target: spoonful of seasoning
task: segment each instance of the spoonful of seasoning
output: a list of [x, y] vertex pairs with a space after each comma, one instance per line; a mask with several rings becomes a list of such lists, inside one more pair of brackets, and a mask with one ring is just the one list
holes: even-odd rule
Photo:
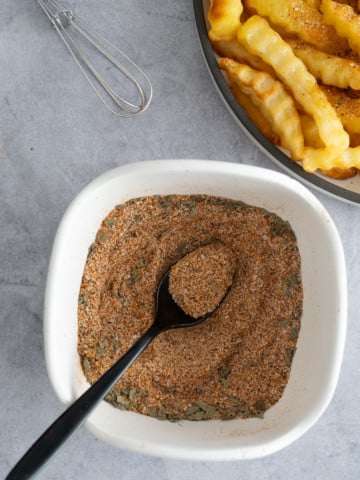
[[231, 286], [235, 270], [232, 251], [219, 242], [215, 242], [198, 248], [184, 256], [165, 273], [159, 283], [155, 297], [155, 319], [153, 323], [128, 351], [83, 394], [47, 429], [25, 454], [7, 476], [5, 480], [27, 479], [37, 472], [40, 468], [66, 441], [85, 421], [91, 412], [106, 395], [146, 347], [162, 332], [170, 329], [194, 326], [209, 318], [224, 300]]

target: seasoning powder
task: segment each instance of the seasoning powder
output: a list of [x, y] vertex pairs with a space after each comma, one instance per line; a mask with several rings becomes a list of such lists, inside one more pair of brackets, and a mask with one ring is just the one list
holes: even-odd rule
[[213, 312], [221, 302], [232, 284], [232, 280], [236, 270], [236, 256], [227, 246], [219, 242], [213, 242], [197, 248], [186, 255], [171, 267], [169, 279], [169, 291], [175, 301], [186, 314], [196, 319]]
[[[265, 210], [239, 201], [204, 195], [169, 195], [138, 198], [117, 206], [104, 220], [89, 251], [80, 288], [78, 314], [78, 349], [86, 379], [92, 384], [118, 359], [122, 356], [153, 322], [156, 288], [164, 272], [188, 253], [208, 245], [217, 245], [211, 250], [204, 249], [196, 261], [212, 264], [215, 272], [216, 251], [232, 287], [224, 300], [210, 318], [196, 326], [162, 332], [138, 358], [107, 396], [106, 400], [116, 407], [171, 421], [262, 417], [265, 411], [279, 400], [287, 383], [299, 333], [303, 296], [301, 278], [301, 262], [295, 236], [288, 222]], [[204, 272], [206, 278], [193, 303], [205, 307], [216, 291], [224, 287]], [[172, 292], [180, 305], [186, 300], [186, 287], [182, 290], [180, 281]], [[231, 261], [234, 269], [226, 269]], [[203, 287], [208, 282], [209, 292]]]

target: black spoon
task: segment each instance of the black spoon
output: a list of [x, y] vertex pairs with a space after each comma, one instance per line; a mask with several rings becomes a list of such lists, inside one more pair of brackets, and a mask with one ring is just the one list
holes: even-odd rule
[[[196, 319], [186, 314], [175, 302], [169, 291], [169, 278], [170, 270], [168, 270], [160, 281], [156, 294], [156, 302], [155, 321], [136, 343], [106, 372], [55, 421], [39, 438], [30, 448], [10, 472], [5, 480], [22, 480], [30, 478], [66, 441], [84, 422], [90, 413], [105, 396], [140, 354], [158, 334], [166, 330], [192, 326], [200, 323], [209, 317], [217, 308]], [[227, 292], [225, 292], [223, 300]]]

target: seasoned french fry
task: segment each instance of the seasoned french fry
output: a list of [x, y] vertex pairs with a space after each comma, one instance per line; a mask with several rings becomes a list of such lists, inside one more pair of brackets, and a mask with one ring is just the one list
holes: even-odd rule
[[318, 168], [326, 170], [332, 168], [333, 166], [334, 159], [337, 158], [338, 150], [334, 153], [330, 148], [321, 148], [305, 147], [304, 151], [303, 166], [304, 170], [310, 173], [314, 173]]
[[266, 62], [270, 64], [276, 72], [278, 76], [291, 91], [297, 101], [307, 113], [313, 117], [318, 127], [320, 137], [326, 147], [331, 147], [330, 152], [335, 154], [349, 145], [349, 138], [329, 101], [318, 85], [314, 76], [310, 74], [301, 60], [295, 56], [291, 48], [280, 36], [276, 31], [272, 29], [266, 20], [258, 16], [251, 16], [240, 28], [238, 32], [238, 39], [252, 54], [258, 55]]
[[302, 0], [246, 0], [245, 5], [250, 8], [255, 9], [260, 16], [264, 16], [268, 18], [272, 24], [279, 26], [291, 34], [295, 34], [302, 40], [328, 53], [337, 55], [346, 50], [346, 42], [337, 36], [333, 26], [326, 23], [323, 17], [319, 11]]
[[331, 0], [323, 0], [321, 4], [320, 9], [323, 14], [325, 21], [334, 26], [336, 31], [339, 36], [347, 39], [350, 47], [360, 55], [360, 17], [350, 5], [337, 3]]
[[210, 25], [209, 37], [212, 39], [230, 38], [235, 37], [240, 24], [240, 17], [243, 10], [243, 6], [241, 0], [211, 0], [211, 5], [208, 14], [208, 18]]
[[348, 169], [354, 167], [360, 170], [360, 147], [349, 147], [340, 152], [334, 152], [331, 148], [315, 149], [311, 147], [305, 147], [303, 162], [303, 167], [305, 171], [312, 173], [316, 171], [317, 169], [328, 170], [335, 167], [342, 169]]
[[320, 3], [321, 5], [321, 0], [305, 0], [305, 4], [306, 3], [310, 6], [316, 9], [319, 9]]
[[286, 40], [292, 48], [296, 56], [301, 59], [309, 71], [311, 73], [324, 84], [335, 86], [341, 88], [351, 88], [355, 90], [360, 90], [360, 64], [347, 58], [343, 58], [325, 53], [305, 43], [292, 39]]
[[209, 19], [211, 27], [209, 35], [213, 48], [221, 57], [218, 64], [226, 73], [230, 89], [238, 102], [261, 132], [273, 143], [287, 149], [294, 160], [302, 160], [303, 169], [309, 172], [318, 171], [328, 177], [338, 180], [348, 179], [360, 172], [360, 1], [355, 0], [237, 0], [211, 0]]
[[356, 175], [358, 171], [355, 167], [345, 168], [333, 167], [327, 170], [321, 169], [320, 168], [320, 173], [331, 178], [339, 180], [345, 180], [352, 177]]
[[[319, 136], [317, 127], [312, 117], [306, 116], [308, 115], [300, 115], [301, 124], [305, 140], [305, 144], [312, 147], [317, 148], [323, 148], [324, 145]], [[328, 177], [340, 180], [344, 180], [352, 177], [357, 174], [357, 169], [354, 167], [347, 168], [333, 167], [327, 170], [320, 168], [320, 172], [324, 175]]]
[[334, 87], [325, 86], [321, 86], [322, 91], [325, 93], [329, 101], [333, 105], [338, 117], [347, 131], [353, 133], [360, 133], [360, 97], [356, 95], [352, 95], [351, 92], [341, 90]]
[[339, 163], [341, 167], [341, 160], [343, 163], [345, 169], [345, 165], [355, 167], [360, 170], [360, 145], [359, 147], [349, 148], [345, 149], [340, 155], [338, 163]]
[[300, 114], [300, 118], [301, 126], [303, 132], [305, 144], [307, 146], [317, 148], [324, 148], [324, 144], [321, 139], [319, 135], [319, 131], [317, 126], [313, 118], [314, 117], [309, 116], [305, 114]]
[[214, 50], [222, 57], [231, 58], [236, 61], [240, 63], [245, 63], [258, 70], [267, 72], [268, 73], [274, 75], [274, 71], [271, 66], [262, 61], [259, 57], [252, 55], [244, 46], [240, 44], [236, 37], [235, 38], [227, 39], [214, 40], [211, 42]]
[[290, 151], [291, 156], [294, 160], [298, 160], [302, 158], [304, 146], [304, 141], [299, 116], [292, 98], [287, 92], [283, 85], [265, 72], [259, 72], [246, 65], [237, 63], [233, 60], [226, 58], [221, 58], [218, 62], [220, 68], [224, 70], [230, 80], [236, 83], [243, 92], [250, 96], [253, 102], [260, 108], [262, 113], [269, 121], [275, 133], [279, 135], [282, 146]]
[[234, 96], [239, 104], [243, 107], [249, 117], [265, 137], [275, 145], [280, 145], [280, 140], [279, 136], [273, 130], [270, 121], [263, 115], [261, 111], [256, 104], [252, 101], [250, 96], [242, 92], [242, 91], [235, 81], [229, 80], [229, 87]]

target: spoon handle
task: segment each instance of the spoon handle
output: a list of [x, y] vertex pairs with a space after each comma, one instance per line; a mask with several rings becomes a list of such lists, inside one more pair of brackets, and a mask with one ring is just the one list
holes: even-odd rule
[[24, 480], [30, 478], [66, 441], [84, 422], [87, 417], [90, 413], [109, 391], [140, 354], [158, 334], [162, 329], [154, 323], [127, 352], [61, 415], [39, 438], [30, 448], [15, 466], [7, 476], [5, 480]]

